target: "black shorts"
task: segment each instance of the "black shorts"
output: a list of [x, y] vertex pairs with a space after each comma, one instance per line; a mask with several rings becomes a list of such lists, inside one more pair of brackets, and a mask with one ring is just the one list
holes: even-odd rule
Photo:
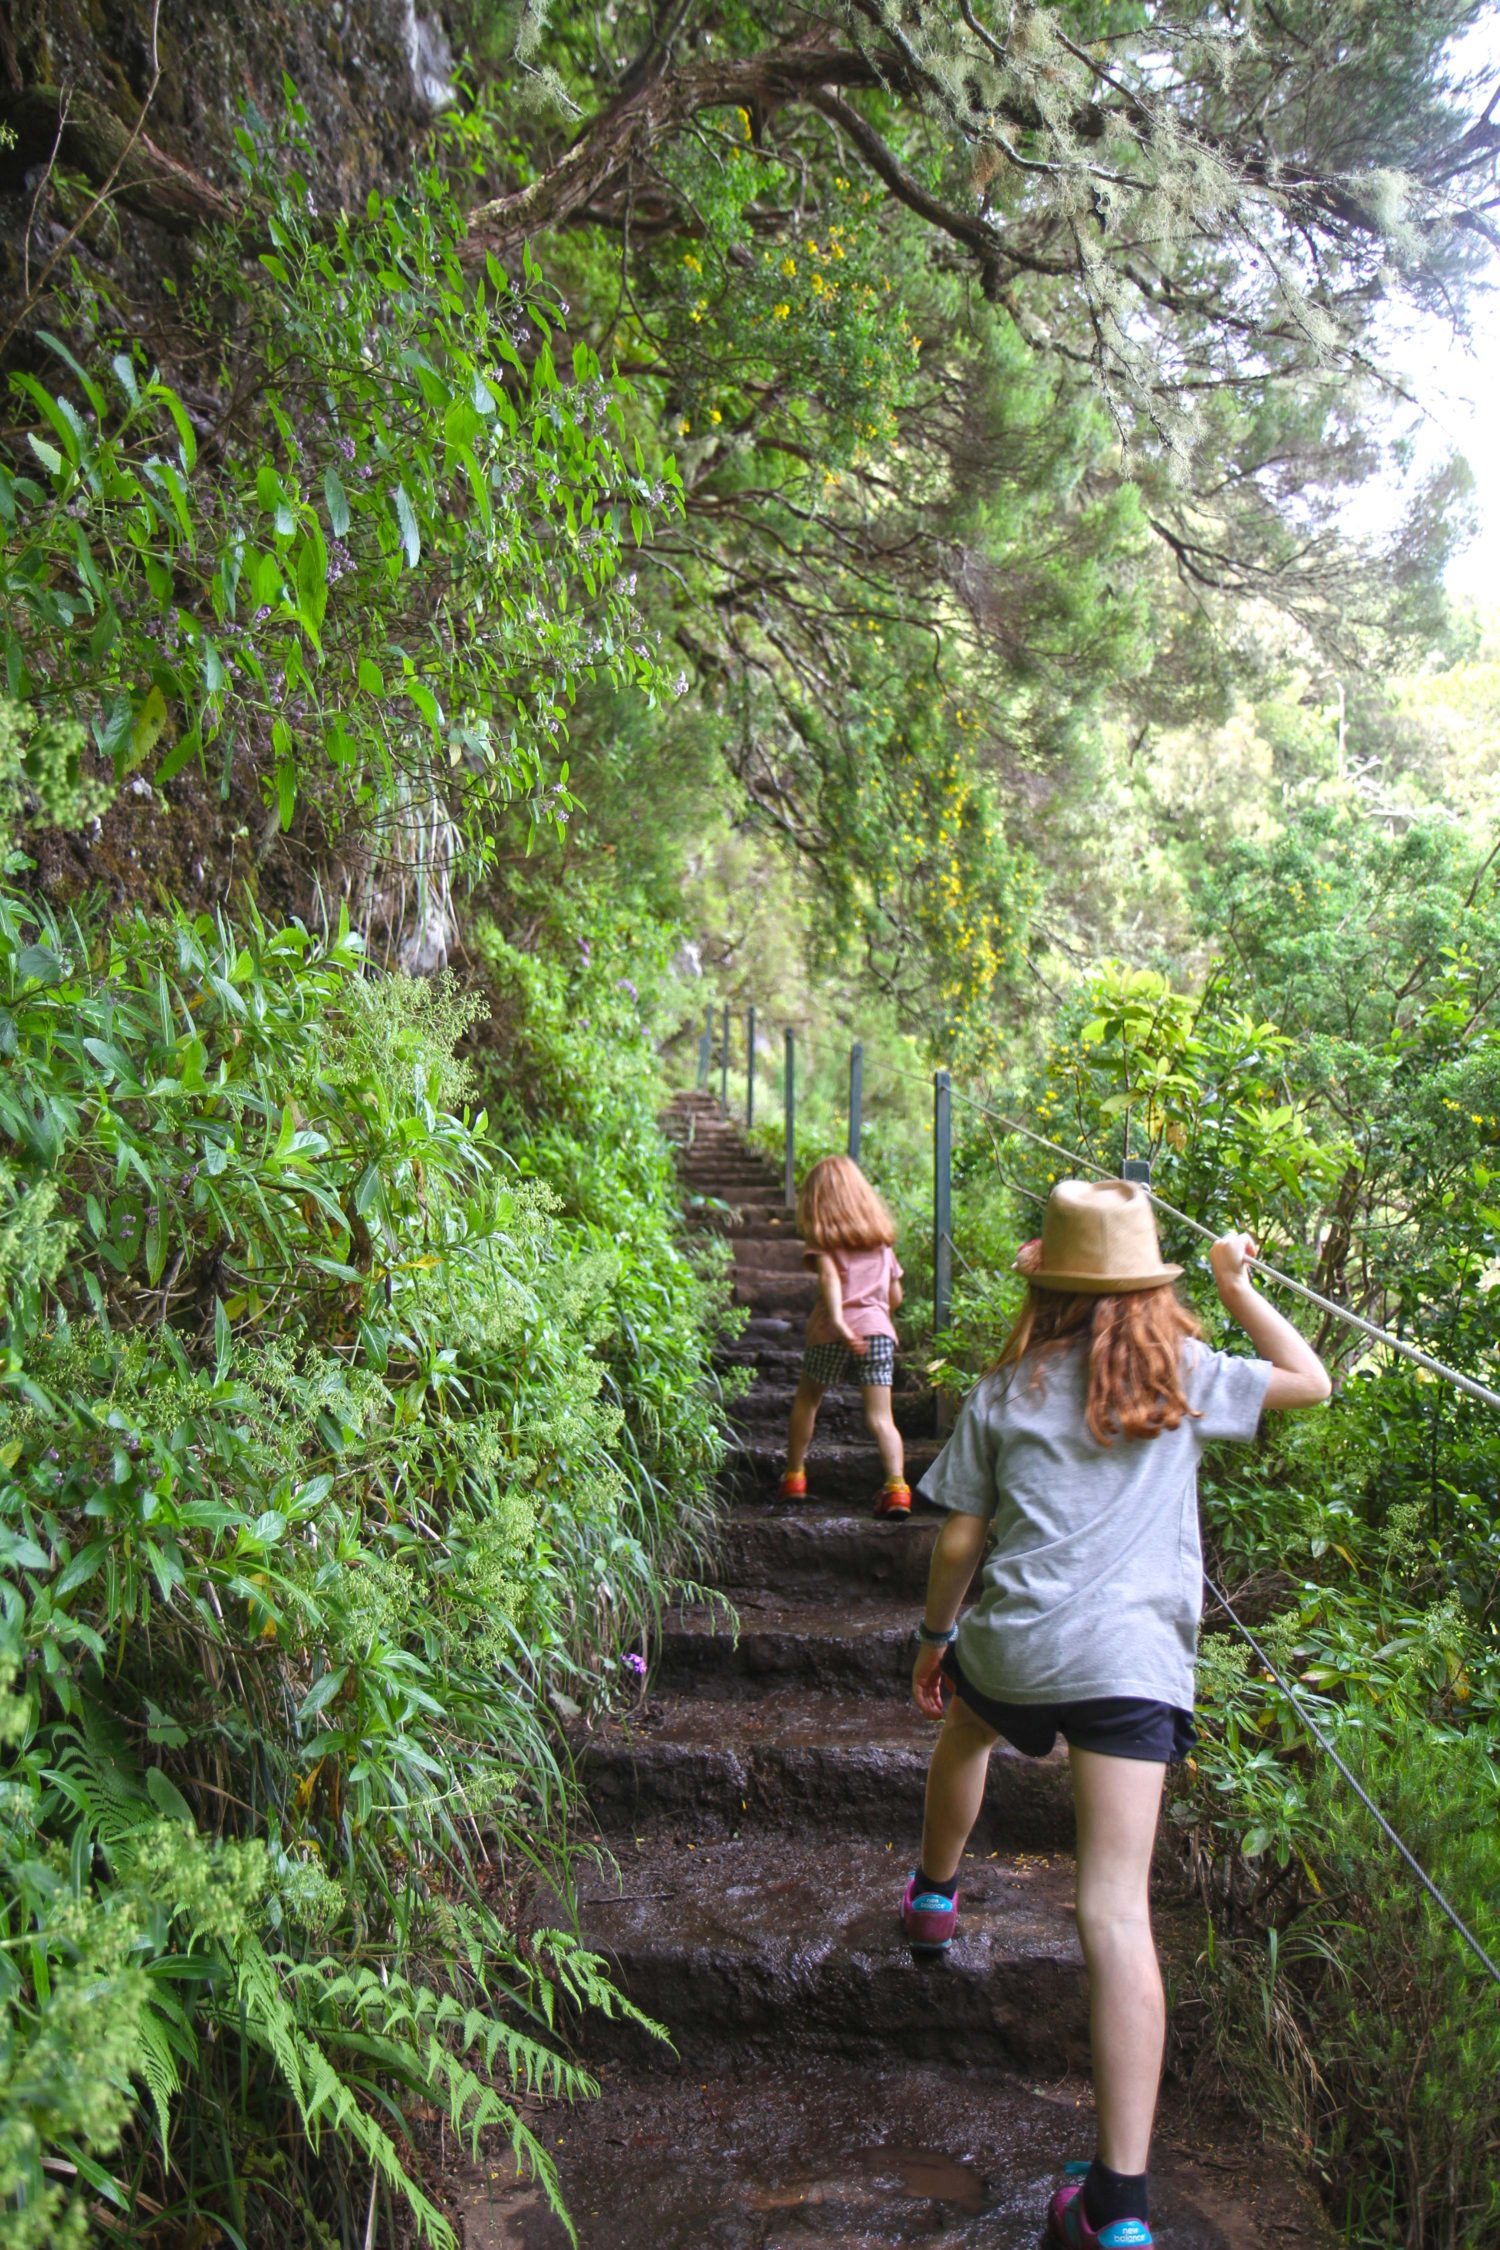
[[1169, 1764], [1185, 1759], [1197, 1739], [1191, 1713], [1166, 1703], [1137, 1697], [1104, 1698], [1057, 1704], [1010, 1704], [987, 1697], [967, 1682], [951, 1646], [944, 1652], [941, 1669], [964, 1704], [1026, 1757], [1043, 1757], [1053, 1749], [1059, 1731], [1072, 1748], [1146, 1762]]

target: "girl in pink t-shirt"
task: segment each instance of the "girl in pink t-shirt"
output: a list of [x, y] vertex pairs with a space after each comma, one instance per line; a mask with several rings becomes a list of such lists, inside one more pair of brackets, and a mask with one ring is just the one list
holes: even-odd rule
[[896, 1336], [892, 1315], [902, 1300], [901, 1267], [893, 1251], [895, 1229], [889, 1213], [856, 1164], [848, 1156], [822, 1159], [807, 1175], [797, 1202], [805, 1262], [816, 1271], [820, 1290], [807, 1325], [802, 1373], [790, 1413], [786, 1469], [779, 1492], [783, 1500], [803, 1498], [808, 1490], [804, 1462], [825, 1388], [843, 1381], [857, 1368], [867, 1423], [879, 1448], [886, 1477], [874, 1509], [878, 1516], [907, 1516], [912, 1498], [905, 1479], [903, 1446], [892, 1415]]

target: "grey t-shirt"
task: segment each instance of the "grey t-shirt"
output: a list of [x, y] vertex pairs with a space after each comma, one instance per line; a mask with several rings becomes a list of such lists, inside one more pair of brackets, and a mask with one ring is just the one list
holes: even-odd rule
[[1096, 1443], [1085, 1422], [1089, 1358], [1083, 1343], [1047, 1361], [1039, 1388], [1029, 1362], [984, 1379], [966, 1401], [947, 1445], [918, 1488], [938, 1506], [990, 1520], [993, 1534], [978, 1600], [961, 1623], [955, 1652], [965, 1675], [980, 1694], [1025, 1705], [1133, 1695], [1190, 1709], [1202, 1580], [1196, 1474], [1203, 1444], [1220, 1439], [1247, 1441], [1256, 1434], [1272, 1369], [1265, 1361], [1225, 1354], [1190, 1339], [1184, 1345], [1184, 1388], [1195, 1415], [1153, 1438]]

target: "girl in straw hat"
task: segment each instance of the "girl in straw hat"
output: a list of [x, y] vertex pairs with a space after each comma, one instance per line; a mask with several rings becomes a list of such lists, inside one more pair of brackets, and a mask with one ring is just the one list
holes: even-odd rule
[[[1048, 2241], [1069, 2250], [1150, 2245], [1146, 2169], [1164, 2039], [1164, 1994], [1149, 1919], [1148, 1882], [1166, 1765], [1189, 1749], [1201, 1576], [1195, 1469], [1206, 1442], [1252, 1439], [1264, 1411], [1314, 1405], [1330, 1395], [1328, 1373], [1300, 1333], [1257, 1294], [1246, 1266], [1255, 1244], [1233, 1233], [1212, 1245], [1213, 1273], [1224, 1309], [1246, 1332], [1258, 1358], [1211, 1351], [1174, 1287], [1182, 1268], [1162, 1263], [1151, 1202], [1133, 1183], [1061, 1181], [1050, 1195], [1041, 1238], [1016, 1260], [1028, 1283], [1026, 1302], [995, 1367], [965, 1402], [951, 1438], [919, 1489], [948, 1515], [935, 1547], [912, 1687], [919, 1709], [944, 1723], [929, 1770], [921, 1859], [902, 1900], [901, 1922], [914, 1951], [941, 1951], [955, 1934], [959, 1862], [982, 1801], [989, 1755], [1000, 1736], [1027, 1756], [1045, 1756], [1060, 1732], [1068, 1743], [1077, 1820], [1077, 1922], [1090, 1982], [1098, 2150], [1092, 2164], [1071, 2165], [1048, 2210]], [[981, 1593], [958, 1626], [959, 1607], [988, 1541]], [[944, 1680], [954, 1696], [944, 1718]]]

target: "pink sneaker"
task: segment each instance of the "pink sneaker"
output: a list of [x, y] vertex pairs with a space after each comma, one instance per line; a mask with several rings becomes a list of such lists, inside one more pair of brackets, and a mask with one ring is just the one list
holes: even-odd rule
[[936, 1953], [946, 1950], [955, 1935], [957, 1922], [957, 1892], [951, 1899], [939, 1892], [925, 1891], [918, 1893], [916, 1871], [912, 1871], [900, 1909], [902, 1929], [913, 1951], [919, 1953]]
[[1056, 2250], [1151, 2250], [1154, 2238], [1145, 2222], [1132, 2217], [1116, 2221], [1097, 2231], [1088, 2222], [1083, 2206], [1083, 2182], [1090, 2168], [1086, 2161], [1067, 2164], [1065, 2183], [1052, 2196], [1047, 2215], [1046, 2243]]

